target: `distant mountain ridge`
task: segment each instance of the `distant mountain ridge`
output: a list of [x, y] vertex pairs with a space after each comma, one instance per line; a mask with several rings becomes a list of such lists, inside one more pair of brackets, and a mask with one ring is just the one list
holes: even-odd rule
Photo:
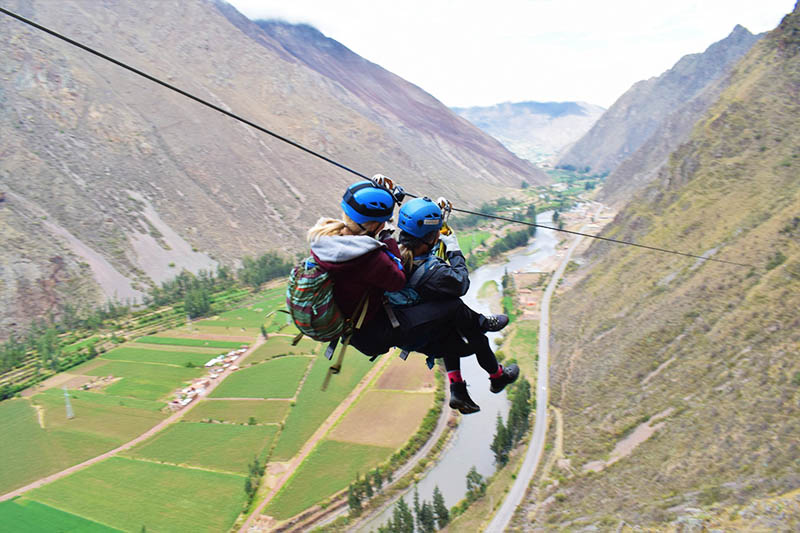
[[565, 150], [584, 135], [602, 114], [606, 110], [602, 107], [580, 102], [538, 102], [530, 101], [514, 103], [508, 102], [486, 107], [452, 108], [453, 111], [497, 139], [510, 150], [519, 156], [538, 163], [551, 163]]
[[[184, 269], [195, 272], [222, 264], [236, 266], [244, 255], [257, 256], [270, 249], [293, 254], [305, 249], [305, 232], [321, 215], [338, 216], [341, 191], [358, 177], [7, 17], [0, 16], [0, 46], [4, 51], [3, 75], [0, 79], [0, 192], [6, 195], [0, 207], [0, 338], [65, 304], [97, 304], [108, 298], [140, 298], [151, 285], [173, 277]], [[270, 35], [220, 0], [104, 2], [25, 0], [8, 0], [4, 6], [265, 127], [364, 174], [384, 173], [416, 194], [443, 195], [464, 206], [476, 205], [526, 181], [541, 184], [547, 176], [456, 115], [422, 90], [350, 53], [333, 41], [315, 36], [302, 47], [295, 40], [313, 30], [286, 26]]]
[[[761, 36], [754, 35], [738, 24], [725, 39], [711, 45], [702, 53], [686, 55], [670, 69], [659, 76], [636, 83], [613, 104], [584, 137], [583, 137], [557, 161], [559, 165], [570, 165], [581, 168], [587, 167], [596, 172], [612, 172], [658, 132], [673, 113], [690, 113], [695, 121], [704, 108], [685, 107], [706, 90], [718, 83], [749, 50]], [[662, 130], [661, 134], [670, 134]], [[678, 141], [683, 136], [677, 135]]]

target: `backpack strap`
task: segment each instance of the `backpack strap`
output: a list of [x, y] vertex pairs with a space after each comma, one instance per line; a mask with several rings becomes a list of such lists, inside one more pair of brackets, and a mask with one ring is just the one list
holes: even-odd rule
[[[368, 304], [368, 293], [365, 293], [355, 311], [354, 314], [359, 316], [352, 328], [347, 334], [342, 337], [342, 345], [336, 362], [330, 367], [321, 387], [321, 391], [326, 391], [332, 375], [340, 373], [343, 362], [345, 352], [350, 342], [352, 336], [356, 330], [361, 328], [367, 312]], [[331, 358], [336, 346], [338, 339], [331, 343], [326, 351], [326, 357]]]

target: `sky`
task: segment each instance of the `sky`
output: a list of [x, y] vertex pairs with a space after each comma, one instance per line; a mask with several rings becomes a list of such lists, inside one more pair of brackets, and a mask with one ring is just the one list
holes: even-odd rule
[[686, 54], [698, 53], [730, 34], [737, 23], [756, 34], [776, 28], [782, 17], [793, 10], [796, 0], [570, 0], [226, 0], [251, 19], [276, 18], [295, 23], [307, 23], [371, 61], [417, 85], [450, 107], [488, 106], [504, 102], [536, 101], [541, 102], [581, 101], [608, 107], [636, 82], [661, 75]]

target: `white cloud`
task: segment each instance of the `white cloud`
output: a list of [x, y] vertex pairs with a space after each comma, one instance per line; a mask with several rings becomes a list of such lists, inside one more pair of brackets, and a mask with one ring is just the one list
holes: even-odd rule
[[737, 23], [756, 33], [771, 30], [794, 6], [794, 0], [673, 0], [667, 3], [636, 0], [504, 0], [406, 0], [402, 2], [369, 0], [227, 0], [250, 18], [282, 18], [288, 21], [309, 23], [362, 56], [418, 85], [450, 106], [489, 105], [505, 101], [585, 101], [607, 107], [636, 81], [660, 75], [684, 55], [699, 52], [728, 35]]

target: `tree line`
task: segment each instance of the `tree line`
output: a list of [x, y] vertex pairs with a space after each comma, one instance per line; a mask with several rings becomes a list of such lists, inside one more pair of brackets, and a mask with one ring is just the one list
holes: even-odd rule
[[530, 415], [535, 405], [535, 398], [532, 402], [530, 384], [526, 379], [521, 377], [509, 393], [512, 397], [512, 404], [509, 411], [507, 423], [503, 422], [501, 415], [497, 413], [496, 431], [490, 447], [495, 457], [495, 462], [502, 467], [508, 462], [510, 452], [521, 440], [527, 432], [530, 426]]
[[450, 515], [438, 485], [434, 489], [432, 502], [420, 501], [418, 490], [415, 484], [413, 506], [409, 507], [404, 498], [399, 499], [393, 510], [393, 515], [385, 525], [378, 527], [378, 533], [432, 533], [445, 527], [450, 522]]

